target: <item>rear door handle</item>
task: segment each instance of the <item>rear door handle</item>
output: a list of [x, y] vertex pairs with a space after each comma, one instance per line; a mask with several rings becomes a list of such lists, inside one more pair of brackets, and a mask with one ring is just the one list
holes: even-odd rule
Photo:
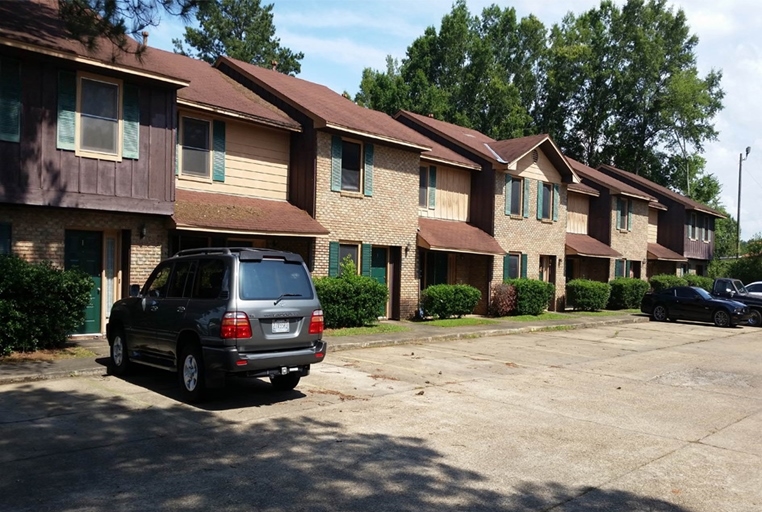
[[177, 312], [180, 313], [184, 313], [186, 309], [184, 306], [180, 306], [177, 308]]

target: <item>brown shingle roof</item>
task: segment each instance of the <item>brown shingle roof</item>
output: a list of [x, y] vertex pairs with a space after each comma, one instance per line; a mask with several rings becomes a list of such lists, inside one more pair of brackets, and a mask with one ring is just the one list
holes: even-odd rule
[[[157, 79], [174, 82], [178, 86], [187, 85], [188, 78], [184, 72], [167, 72], [155, 58], [150, 48], [138, 59], [135, 55], [122, 52], [106, 38], [99, 38], [97, 48], [90, 51], [81, 43], [70, 37], [58, 15], [58, 0], [29, 0], [27, 1], [0, 1], [0, 44], [42, 53], [69, 60], [78, 59], [82, 62], [98, 66], [105, 66], [125, 72], [139, 73]], [[133, 51], [138, 48], [138, 43], [128, 37], [128, 47]]]
[[483, 231], [469, 224], [459, 221], [452, 221], [419, 217], [418, 245], [428, 249], [478, 254], [495, 255], [502, 255], [506, 254], [495, 239]]
[[566, 157], [578, 175], [584, 180], [590, 181], [608, 188], [614, 194], [621, 194], [627, 196], [658, 203], [656, 199], [647, 193], [618, 180], [569, 157]]
[[687, 258], [657, 243], [647, 243], [647, 251], [648, 259], [654, 260], [682, 262], [687, 261]]
[[424, 151], [421, 155], [421, 159], [430, 161], [435, 163], [442, 162], [453, 165], [458, 167], [462, 167], [474, 170], [481, 170], [481, 166], [473, 161], [428, 138], [427, 140], [432, 149], [429, 151]]
[[597, 197], [600, 196], [600, 192], [597, 190], [583, 183], [573, 183], [568, 185], [568, 192], [575, 192], [593, 196]]
[[227, 232], [258, 234], [305, 236], [314, 236], [325, 235], [329, 232], [306, 212], [287, 202], [177, 189], [176, 194], [175, 212], [172, 218], [178, 228], [206, 229]]
[[467, 149], [469, 149], [479, 155], [490, 160], [496, 160], [495, 154], [486, 147], [486, 144], [495, 142], [495, 140], [473, 129], [466, 128], [430, 117], [402, 110], [393, 116], [397, 119], [401, 117], [408, 119], [419, 125], [426, 127], [435, 133]]
[[582, 234], [566, 233], [566, 255], [576, 255], [588, 257], [609, 258], [622, 258], [621, 254], [607, 245], [587, 235]]
[[639, 175], [622, 170], [610, 165], [600, 165], [599, 169], [607, 173], [630, 180], [636, 183], [638, 187], [646, 190], [651, 193], [661, 194], [681, 204], [688, 210], [695, 210], [713, 215], [720, 218], [726, 218], [725, 214], [691, 199], [668, 188], [653, 182]]
[[226, 57], [219, 57], [214, 67], [229, 67], [289, 104], [312, 119], [316, 128], [328, 128], [381, 140], [394, 144], [399, 144], [421, 150], [427, 150], [431, 148], [430, 142], [426, 137], [399, 123], [385, 113], [362, 107], [325, 86]]

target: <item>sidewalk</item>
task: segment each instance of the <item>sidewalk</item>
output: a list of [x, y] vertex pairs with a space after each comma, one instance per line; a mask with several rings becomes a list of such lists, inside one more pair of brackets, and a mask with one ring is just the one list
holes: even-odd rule
[[[483, 325], [446, 328], [434, 326], [424, 322], [398, 321], [386, 321], [382, 322], [403, 326], [409, 330], [404, 331], [369, 335], [339, 336], [327, 336], [323, 338], [328, 342], [329, 352], [362, 348], [445, 341], [450, 340], [506, 335], [546, 330], [577, 329], [608, 325], [648, 321], [648, 317], [639, 314], [624, 313], [617, 315], [598, 317], [572, 316], [563, 319], [520, 322], [503, 319], [492, 319], [495, 323]], [[87, 375], [105, 374], [109, 358], [109, 346], [104, 336], [94, 338], [76, 338], [72, 340], [73, 346], [87, 349], [94, 353], [95, 357], [67, 359], [52, 361], [38, 361], [4, 364], [0, 365], [0, 385], [4, 384]]]

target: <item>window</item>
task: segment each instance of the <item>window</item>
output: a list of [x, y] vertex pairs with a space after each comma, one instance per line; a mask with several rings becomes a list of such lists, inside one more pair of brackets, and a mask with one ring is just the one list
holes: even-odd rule
[[264, 259], [259, 262], [240, 262], [240, 297], [245, 300], [251, 300], [280, 299], [284, 300], [305, 299], [313, 299], [313, 294], [310, 285], [310, 279], [301, 263], [291, 263], [278, 259]]
[[187, 117], [182, 117], [181, 140], [182, 153], [181, 158], [181, 174], [205, 178], [209, 178], [211, 173], [211, 124], [209, 121]]
[[520, 254], [512, 253], [507, 255], [508, 262], [506, 275], [503, 277], [506, 278], [515, 279], [520, 277]]
[[698, 228], [697, 221], [697, 217], [696, 213], [691, 213], [689, 218], [688, 231], [688, 237], [691, 239], [698, 239], [698, 235], [697, 232]]
[[549, 220], [552, 218], [553, 214], [552, 210], [553, 206], [553, 189], [552, 184], [543, 182], [542, 185], [543, 192], [542, 193], [542, 220]]
[[19, 61], [5, 57], [0, 57], [0, 140], [10, 142], [20, 142], [21, 99], [21, 82], [20, 65]]
[[[331, 191], [342, 192], [361, 193], [366, 196], [372, 196], [373, 182], [373, 168], [374, 148], [373, 144], [364, 144], [358, 141], [346, 140], [339, 136], [333, 136], [331, 148]], [[429, 181], [428, 186], [434, 186]]]
[[678, 298], [691, 299], [698, 298], [699, 296], [697, 292], [693, 289], [689, 287], [677, 287], [676, 290], [676, 295]]
[[171, 263], [168, 263], [156, 269], [156, 270], [152, 276], [146, 284], [146, 288], [143, 294], [152, 297], [159, 298], [163, 298], [167, 296], [167, 287], [172, 267]]
[[709, 242], [710, 240], [710, 218], [706, 215], [703, 220], [704, 220], [703, 225], [704, 223], [703, 230], [703, 241], [705, 242]]
[[358, 143], [347, 141], [342, 141], [341, 183], [341, 189], [345, 191], [359, 192], [361, 184], [361, 160], [362, 146]]
[[506, 189], [506, 193], [509, 203], [507, 210], [510, 215], [515, 216], [521, 216], [522, 212], [523, 198], [522, 194], [523, 186], [523, 179], [517, 178], [510, 178], [508, 182], [508, 186]]
[[617, 229], [624, 231], [630, 231], [632, 228], [631, 224], [632, 220], [632, 203], [629, 199], [618, 197], [617, 200]]
[[80, 107], [79, 146], [80, 150], [115, 155], [119, 155], [119, 98], [120, 92], [118, 83], [95, 80], [82, 77], [81, 81], [80, 98]]
[[226, 266], [224, 261], [219, 259], [208, 259], [202, 260], [198, 263], [197, 279], [196, 277], [192, 297], [202, 299], [215, 299], [219, 297], [223, 291], [229, 291], [227, 280], [228, 280]]
[[350, 257], [354, 264], [357, 269], [359, 269], [359, 256], [358, 245], [352, 244], [340, 244], [339, 249], [339, 260], [340, 264], [344, 261], [346, 257]]
[[194, 269], [195, 261], [187, 260], [176, 263], [167, 291], [167, 298], [175, 298], [190, 297], [191, 288], [193, 283]]
[[428, 203], [428, 168], [422, 165], [419, 169], [419, 207], [423, 208], [427, 207]]
[[7, 255], [11, 254], [11, 225], [4, 223], [0, 223], [0, 255]]

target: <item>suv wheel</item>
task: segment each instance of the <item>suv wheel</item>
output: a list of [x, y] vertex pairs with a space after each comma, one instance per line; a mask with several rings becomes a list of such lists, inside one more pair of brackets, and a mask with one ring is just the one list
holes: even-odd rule
[[110, 366], [111, 372], [115, 375], [124, 375], [130, 370], [130, 365], [126, 340], [126, 337], [122, 328], [118, 328], [115, 332], [111, 341], [110, 348], [111, 365]]
[[289, 391], [294, 389], [298, 385], [301, 375], [297, 372], [293, 372], [286, 375], [281, 375], [270, 377], [271, 384], [275, 390], [280, 391]]
[[178, 369], [178, 376], [183, 396], [186, 402], [198, 402], [203, 396], [205, 387], [204, 370], [204, 366], [199, 347], [195, 344], [187, 344], [182, 348]]

